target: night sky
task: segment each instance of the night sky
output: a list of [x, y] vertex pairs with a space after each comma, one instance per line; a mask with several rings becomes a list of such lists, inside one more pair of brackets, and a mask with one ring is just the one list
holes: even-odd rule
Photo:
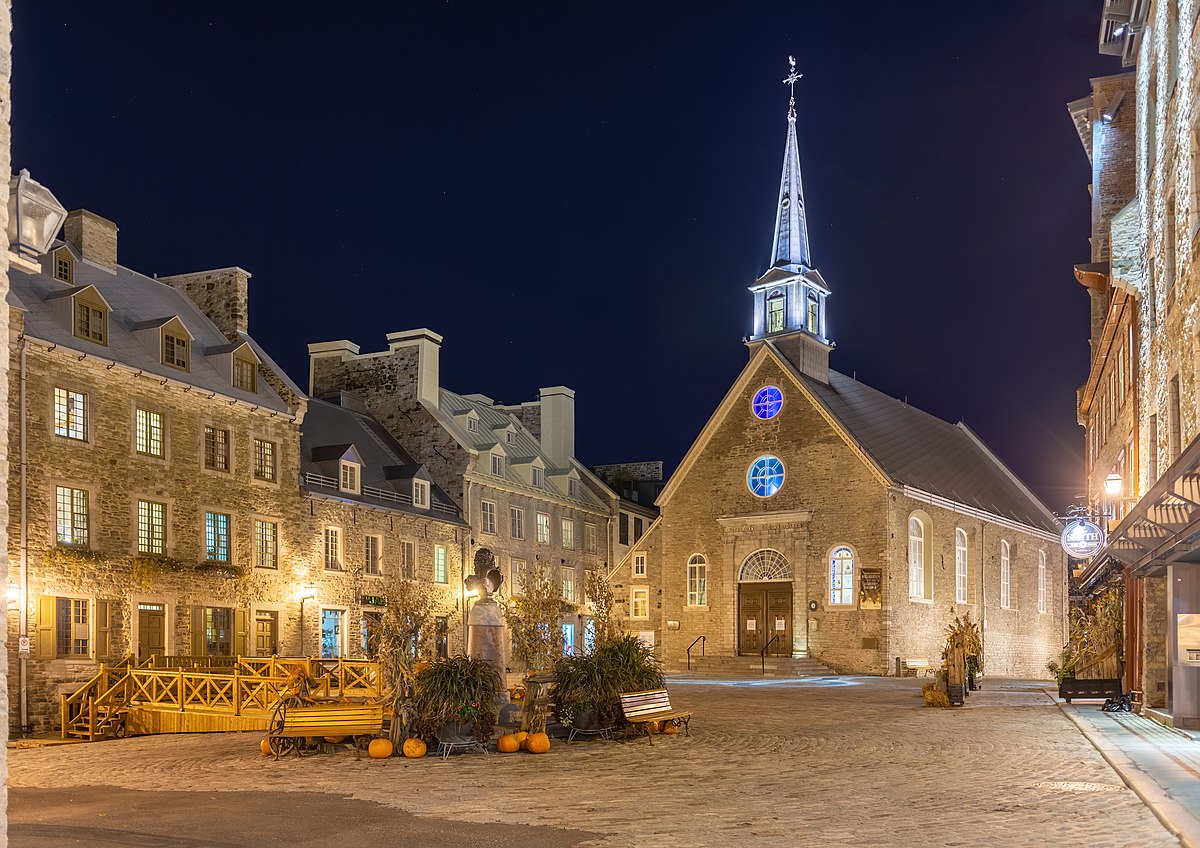
[[833, 290], [828, 307], [833, 367], [951, 421], [965, 420], [1057, 511], [1082, 489], [1082, 432], [1075, 420], [1075, 389], [1087, 376], [1088, 304], [1070, 266], [1089, 260], [1089, 165], [1064, 104], [1089, 93], [1088, 77], [1121, 72], [1120, 61], [1096, 53], [1101, 2], [927, 3], [630, 4], [85, 2], [15, 4], [13, 169], [26, 167], [69, 208], [87, 207], [120, 225], [119, 261], [144, 273], [173, 274], [238, 264], [251, 272], [251, 332], [301, 385], [306, 385], [308, 342], [349, 337], [368, 351], [383, 349], [387, 332], [426, 325], [443, 335], [442, 385], [508, 402], [535, 399], [539, 386], [566, 384], [577, 390], [577, 455], [589, 463], [662, 458], [673, 469], [745, 363], [752, 301], [745, 287], [767, 268], [786, 129], [787, 55], [796, 55], [798, 126], [813, 261]]

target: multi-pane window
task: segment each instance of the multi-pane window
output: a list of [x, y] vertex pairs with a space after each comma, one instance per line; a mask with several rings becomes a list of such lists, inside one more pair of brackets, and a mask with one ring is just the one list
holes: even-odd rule
[[572, 567], [561, 568], [561, 576], [562, 596], [563, 600], [571, 603], [575, 602], [575, 569]]
[[955, 535], [955, 571], [956, 603], [968, 603], [968, 544], [966, 532], [962, 529], [958, 528]]
[[524, 540], [524, 527], [523, 522], [524, 510], [520, 508], [510, 507], [510, 535], [513, 540]]
[[413, 505], [418, 508], [428, 509], [430, 502], [429, 482], [420, 480], [413, 480]]
[[494, 454], [491, 457], [491, 473], [495, 476], [504, 476], [504, 457], [500, 455]]
[[636, 544], [644, 533], [644, 519], [640, 517], [634, 517], [633, 522], [633, 543]]
[[415, 554], [415, 543], [410, 541], [402, 541], [400, 544], [400, 558], [401, 572], [404, 579], [410, 580], [415, 578], [416, 557]]
[[813, 292], [809, 292], [807, 300], [807, 331], [815, 335], [819, 334], [819, 319], [820, 313], [818, 296]]
[[854, 560], [852, 551], [847, 547], [843, 546], [835, 549], [832, 553], [830, 563], [831, 567], [830, 576], [830, 604], [835, 605], [849, 606], [855, 604], [854, 589]]
[[511, 562], [511, 592], [516, 595], [523, 595], [526, 589], [527, 577], [527, 566], [524, 560], [513, 559]]
[[785, 317], [784, 313], [785, 299], [782, 293], [776, 292], [767, 299], [767, 333], [777, 333], [783, 331], [785, 324]]
[[240, 358], [234, 358], [233, 383], [234, 387], [253, 393], [256, 389], [257, 366], [254, 362]]
[[139, 408], [135, 412], [135, 451], [140, 454], [161, 458], [165, 455], [164, 424], [164, 416], [160, 413]]
[[67, 250], [63, 249], [55, 254], [54, 269], [54, 273], [55, 279], [69, 284], [73, 283], [73, 259]]
[[580, 496], [579, 481], [573, 478], [568, 480], [568, 496], [572, 498], [579, 498]]
[[254, 519], [255, 567], [274, 569], [278, 567], [278, 523], [259, 519]]
[[90, 655], [90, 622], [89, 611], [90, 603], [88, 599], [59, 597], [55, 601], [55, 619], [56, 655], [60, 657], [85, 656]]
[[544, 470], [535, 466], [531, 468], [531, 478], [532, 486], [536, 488], [544, 488]]
[[563, 518], [561, 521], [562, 547], [569, 550], [573, 550], [575, 546], [575, 540], [574, 536], [575, 526], [575, 520]]
[[334, 527], [326, 527], [324, 531], [324, 569], [329, 570], [341, 570], [342, 566], [341, 559], [341, 529]]
[[1046, 571], [1047, 564], [1045, 551], [1039, 551], [1038, 556], [1038, 613], [1045, 613], [1047, 610]]
[[382, 576], [382, 537], [378, 535], [365, 535], [364, 540], [364, 570], [367, 575]]
[[536, 519], [537, 523], [537, 543], [542, 544], [550, 544], [550, 518], [549, 514], [543, 513], [537, 513]]
[[57, 544], [67, 546], [86, 547], [89, 542], [88, 524], [89, 515], [88, 494], [85, 490], [68, 487], [56, 487], [56, 508]]
[[206, 512], [205, 519], [206, 557], [208, 561], [226, 563], [231, 561], [230, 544], [230, 516], [224, 513]]
[[138, 552], [142, 554], [163, 555], [166, 549], [166, 524], [165, 520], [166, 510], [166, 504], [151, 501], [139, 500], [138, 505]]
[[631, 589], [630, 600], [630, 619], [649, 619], [649, 589], [646, 587], [635, 587]]
[[702, 555], [698, 554], [692, 556], [689, 560], [687, 570], [687, 606], [694, 607], [700, 607], [707, 606], [707, 569], [706, 558]]
[[449, 582], [448, 577], [447, 550], [445, 546], [441, 545], [434, 545], [434, 578], [435, 582], [444, 584]]
[[205, 607], [203, 612], [204, 616], [204, 650], [206, 656], [231, 656], [233, 651], [233, 611], [228, 608]]
[[163, 364], [182, 370], [188, 370], [188, 359], [189, 341], [186, 337], [178, 336], [168, 333], [163, 333]]
[[1011, 604], [1011, 548], [1007, 541], [1002, 540], [1000, 547], [1000, 604], [1002, 608], [1009, 608]]
[[909, 593], [911, 598], [921, 598], [925, 597], [924, 574], [924, 564], [925, 530], [923, 522], [915, 517], [910, 517], [908, 524], [909, 540], [908, 553], [910, 584]]
[[77, 302], [75, 317], [75, 336], [102, 344], [107, 344], [107, 314], [103, 309], [97, 308], [81, 302]]
[[481, 531], [487, 533], [496, 534], [496, 503], [484, 499], [481, 503]]
[[635, 553], [633, 559], [632, 572], [632, 576], [636, 578], [645, 578], [647, 575], [647, 554], [643, 553]]
[[229, 471], [229, 431], [209, 426], [204, 426], [204, 468], [222, 471]]
[[79, 440], [86, 440], [88, 436], [87, 423], [87, 394], [55, 387], [54, 392], [54, 431], [56, 435]]
[[359, 493], [359, 464], [346, 461], [340, 461], [340, 468], [339, 487], [341, 491], [352, 493]]
[[588, 522], [585, 526], [585, 550], [589, 553], [598, 553], [598, 543], [597, 526]]
[[256, 479], [272, 482], [276, 481], [276, 443], [256, 438], [254, 442], [254, 475]]

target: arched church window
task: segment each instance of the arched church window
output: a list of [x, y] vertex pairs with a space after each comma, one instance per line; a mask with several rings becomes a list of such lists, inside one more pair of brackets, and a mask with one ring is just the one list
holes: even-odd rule
[[927, 597], [925, 589], [924, 572], [925, 550], [925, 524], [918, 516], [911, 516], [908, 523], [908, 533], [909, 539], [908, 556], [910, 576], [910, 598], [922, 598]]
[[820, 335], [820, 314], [819, 297], [815, 292], [809, 291], [807, 299], [807, 328], [809, 332], [815, 335]]
[[785, 297], [781, 291], [776, 290], [767, 299], [767, 333], [774, 333], [782, 332], [785, 328]]
[[788, 560], [780, 552], [770, 549], [761, 549], [749, 555], [743, 562], [738, 576], [739, 582], [786, 580], [792, 580], [792, 571]]
[[768, 385], [761, 388], [756, 392], [752, 402], [752, 409], [756, 417], [763, 420], [771, 419], [779, 413], [782, 405], [782, 393], [777, 387]]
[[854, 589], [854, 555], [850, 548], [845, 546], [839, 546], [832, 551], [831, 556], [830, 604], [846, 606], [855, 604]]
[[782, 462], [779, 458], [772, 455], [765, 455], [754, 460], [747, 473], [747, 486], [755, 496], [763, 498], [771, 497], [780, 490], [784, 481], [784, 467]]

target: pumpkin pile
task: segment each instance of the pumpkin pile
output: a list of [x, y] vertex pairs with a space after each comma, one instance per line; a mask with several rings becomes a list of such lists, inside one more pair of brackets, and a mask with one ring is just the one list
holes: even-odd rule
[[497, 740], [497, 750], [501, 753], [514, 753], [525, 749], [531, 753], [542, 754], [550, 751], [550, 741], [548, 736], [545, 732], [530, 734], [522, 731], [515, 733], [501, 735]]

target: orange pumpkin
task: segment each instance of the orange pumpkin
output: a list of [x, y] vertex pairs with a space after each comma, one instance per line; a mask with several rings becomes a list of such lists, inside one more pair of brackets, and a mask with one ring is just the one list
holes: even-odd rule
[[345, 736], [326, 736], [324, 738], [325, 742], [333, 744], [340, 744], [344, 742], [346, 738]]
[[520, 747], [520, 743], [514, 734], [505, 734], [498, 737], [497, 742], [497, 750], [502, 753], [511, 753], [519, 751]]
[[270, 742], [269, 738], [265, 737], [260, 741], [260, 751], [265, 755], [269, 755], [273, 753], [270, 746]]
[[519, 749], [526, 751], [529, 734], [530, 733], [522, 731], [517, 733], [513, 734], [518, 743]]
[[391, 741], [385, 738], [376, 738], [371, 740], [368, 749], [369, 756], [374, 759], [379, 759], [391, 757], [393, 753], [394, 747]]
[[647, 729], [649, 733], [658, 733], [660, 729], [660, 722], [656, 720], [653, 720], [646, 723], [647, 725]]
[[669, 722], [665, 724], [662, 730], [662, 733], [667, 735], [676, 734], [680, 731], [677, 724], [673, 722]]
[[530, 753], [539, 754], [547, 753], [550, 749], [550, 740], [547, 734], [543, 732], [529, 735], [526, 741], [527, 748]]
[[420, 758], [425, 756], [427, 749], [426, 743], [423, 739], [417, 738], [409, 738], [403, 743], [402, 752], [406, 758]]

